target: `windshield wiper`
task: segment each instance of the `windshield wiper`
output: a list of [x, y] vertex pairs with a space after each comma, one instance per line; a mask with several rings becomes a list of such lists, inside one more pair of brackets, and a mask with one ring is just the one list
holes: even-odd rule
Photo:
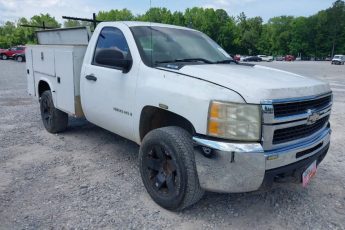
[[185, 62], [203, 62], [209, 64], [213, 64], [215, 63], [211, 61], [203, 58], [188, 58], [184, 59], [180, 59], [170, 60], [158, 61], [154, 62], [157, 64], [168, 63]]
[[215, 64], [224, 64], [233, 63], [231, 62], [238, 64], [238, 61], [231, 59], [227, 59], [223, 60], [215, 62]]

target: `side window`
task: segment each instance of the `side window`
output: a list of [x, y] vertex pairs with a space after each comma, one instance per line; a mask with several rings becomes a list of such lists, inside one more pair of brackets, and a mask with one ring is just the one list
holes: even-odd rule
[[[112, 64], [111, 59], [116, 60], [131, 60], [131, 56], [129, 48], [126, 40], [121, 30], [113, 27], [104, 27], [101, 32], [99, 36], [97, 42], [92, 63], [94, 65], [106, 66], [111, 67], [116, 67], [115, 60]], [[104, 65], [105, 58], [109, 63]], [[102, 62], [104, 63], [99, 63]]]

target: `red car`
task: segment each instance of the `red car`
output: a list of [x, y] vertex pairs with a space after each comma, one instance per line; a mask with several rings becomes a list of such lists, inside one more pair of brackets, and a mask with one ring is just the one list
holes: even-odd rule
[[23, 46], [18, 46], [5, 50], [1, 50], [0, 53], [0, 58], [4, 60], [6, 60], [10, 58], [12, 59], [14, 58], [16, 54], [21, 54], [25, 53], [25, 47]]
[[236, 55], [235, 55], [233, 59], [236, 61], [240, 61], [241, 56], [238, 54]]
[[295, 59], [296, 58], [292, 55], [286, 55], [285, 57], [285, 61], [294, 61]]

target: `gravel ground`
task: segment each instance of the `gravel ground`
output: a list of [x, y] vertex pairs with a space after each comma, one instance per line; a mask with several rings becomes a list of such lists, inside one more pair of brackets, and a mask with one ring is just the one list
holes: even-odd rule
[[335, 96], [333, 114], [331, 118], [333, 130], [332, 143], [329, 153], [319, 168], [316, 176], [307, 188], [294, 184], [281, 184], [274, 186], [269, 192], [261, 192], [234, 194], [225, 194], [207, 193], [201, 201], [194, 206], [180, 213], [174, 213], [164, 210], [151, 201], [142, 184], [137, 163], [138, 146], [131, 142], [82, 120], [71, 119], [68, 131], [58, 135], [49, 134], [44, 129], [40, 119], [38, 102], [26, 94], [25, 64], [0, 60], [0, 229], [48, 229], [52, 228], [63, 229], [97, 229], [101, 228], [114, 229], [269, 229], [345, 229], [345, 158], [344, 154], [345, 86], [345, 66], [332, 66], [328, 63], [302, 62], [289, 63], [281, 62], [263, 64], [314, 77], [325, 79], [330, 82]]

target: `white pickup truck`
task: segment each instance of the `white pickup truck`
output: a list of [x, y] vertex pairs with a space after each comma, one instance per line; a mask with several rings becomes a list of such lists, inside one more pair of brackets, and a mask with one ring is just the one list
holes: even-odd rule
[[205, 190], [209, 191], [230, 193], [247, 192], [269, 187], [273, 182], [292, 181], [306, 185], [327, 153], [329, 147], [331, 131], [329, 121], [332, 103], [332, 93], [328, 84], [322, 81], [263, 66], [237, 63], [218, 45], [203, 33], [192, 29], [168, 25], [140, 22], [103, 22], [98, 25], [92, 36], [87, 28], [63, 29], [37, 32], [39, 45], [30, 45], [26, 48], [28, 93], [38, 98], [44, 127], [51, 133], [64, 132], [68, 123], [68, 115], [85, 118], [92, 123], [135, 142], [140, 145], [139, 158], [140, 171], [144, 186], [154, 201], [168, 210], [180, 210], [198, 201]]

